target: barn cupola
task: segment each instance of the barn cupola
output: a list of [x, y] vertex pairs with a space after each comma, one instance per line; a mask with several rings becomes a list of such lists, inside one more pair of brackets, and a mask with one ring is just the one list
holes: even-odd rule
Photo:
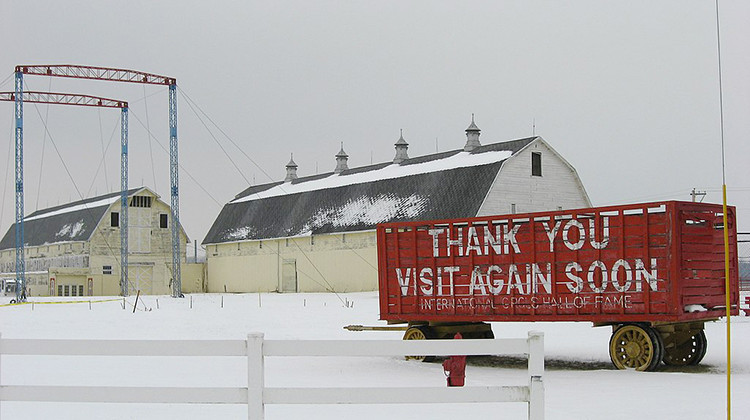
[[349, 169], [347, 164], [348, 160], [348, 156], [343, 148], [343, 143], [342, 141], [340, 151], [336, 155], [336, 167], [334, 173], [338, 174], [345, 170]]
[[293, 180], [298, 178], [297, 174], [297, 170], [298, 166], [297, 165], [293, 160], [293, 155], [292, 153], [289, 163], [285, 166], [286, 170], [286, 176], [284, 180], [286, 182], [290, 182]]
[[472, 118], [470, 126], [466, 130], [467, 141], [464, 147], [464, 151], [470, 152], [481, 145], [479, 138], [481, 130], [477, 127], [474, 121], [474, 114], [472, 114]]
[[401, 130], [400, 136], [399, 140], [395, 143], [395, 147], [396, 153], [392, 163], [399, 164], [409, 158], [407, 151], [408, 147], [408, 143], [404, 140], [403, 135], [403, 131]]

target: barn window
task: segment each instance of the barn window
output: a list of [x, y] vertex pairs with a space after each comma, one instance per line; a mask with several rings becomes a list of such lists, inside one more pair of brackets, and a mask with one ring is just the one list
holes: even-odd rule
[[168, 226], [168, 215], [166, 214], [160, 214], [160, 228], [167, 228]]
[[131, 207], [150, 208], [151, 206], [152, 197], [148, 196], [135, 196], [131, 199], [130, 206]]
[[111, 227], [119, 227], [119, 213], [117, 212], [112, 212], [111, 215]]
[[532, 172], [532, 176], [542, 176], [542, 166], [541, 153], [536, 152], [532, 152], [531, 156]]
[[107, 266], [103, 266], [102, 271], [103, 274], [112, 274], [112, 266], [110, 265], [105, 265]]

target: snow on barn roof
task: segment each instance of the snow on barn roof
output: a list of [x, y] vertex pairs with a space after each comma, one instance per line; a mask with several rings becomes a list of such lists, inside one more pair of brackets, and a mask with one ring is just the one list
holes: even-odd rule
[[490, 188], [503, 162], [537, 138], [532, 137], [523, 139], [480, 146], [470, 152], [465, 152], [461, 149], [408, 159], [399, 164], [389, 162], [344, 170], [340, 174], [330, 173], [298, 178], [290, 182], [277, 182], [249, 187], [240, 193], [222, 209], [203, 242], [205, 244], [301, 236], [326, 233], [371, 230], [379, 223], [395, 221], [423, 220], [475, 216]]
[[[37, 246], [65, 242], [89, 240], [99, 222], [111, 205], [120, 200], [120, 191], [107, 194], [36, 211], [27, 216], [24, 220], [24, 238], [25, 246]], [[15, 247], [15, 222], [6, 233], [0, 242], [0, 249], [10, 249]], [[144, 189], [144, 187], [128, 190], [128, 196], [132, 196]]]

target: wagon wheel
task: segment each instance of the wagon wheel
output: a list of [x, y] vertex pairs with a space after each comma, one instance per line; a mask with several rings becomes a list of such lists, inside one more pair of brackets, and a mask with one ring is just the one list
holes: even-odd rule
[[650, 371], [655, 369], [661, 361], [663, 354], [663, 345], [660, 337], [652, 328], [638, 325], [624, 325], [613, 332], [609, 345], [610, 357], [614, 365], [619, 369], [634, 369], [640, 371]]
[[[403, 340], [425, 340], [434, 338], [434, 332], [430, 327], [426, 326], [412, 326], [406, 330], [404, 335]], [[404, 357], [408, 360], [416, 360], [425, 362], [429, 362], [434, 360], [434, 356], [421, 356], [413, 355]]]
[[705, 355], [707, 347], [707, 340], [704, 331], [701, 330], [692, 335], [686, 340], [680, 343], [677, 342], [677, 337], [674, 335], [669, 336], [665, 341], [665, 349], [664, 360], [665, 364], [677, 366], [698, 365]]

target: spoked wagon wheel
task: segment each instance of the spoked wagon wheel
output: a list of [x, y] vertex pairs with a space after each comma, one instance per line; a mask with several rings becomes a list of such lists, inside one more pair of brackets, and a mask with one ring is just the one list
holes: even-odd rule
[[677, 366], [698, 365], [705, 355], [707, 347], [707, 340], [704, 331], [701, 330], [691, 335], [687, 339], [676, 334], [671, 334], [664, 338], [664, 345], [665, 349], [664, 360], [665, 364]]
[[[403, 340], [425, 340], [434, 338], [434, 334], [431, 328], [427, 326], [412, 326], [406, 330], [404, 335]], [[411, 356], [406, 356], [406, 360], [415, 360], [427, 362], [434, 360], [434, 356], [420, 356], [415, 355]]]
[[609, 347], [611, 360], [618, 369], [634, 369], [640, 371], [650, 371], [655, 369], [661, 361], [663, 356], [663, 345], [660, 337], [651, 327], [636, 325], [624, 325], [614, 331], [611, 338]]

